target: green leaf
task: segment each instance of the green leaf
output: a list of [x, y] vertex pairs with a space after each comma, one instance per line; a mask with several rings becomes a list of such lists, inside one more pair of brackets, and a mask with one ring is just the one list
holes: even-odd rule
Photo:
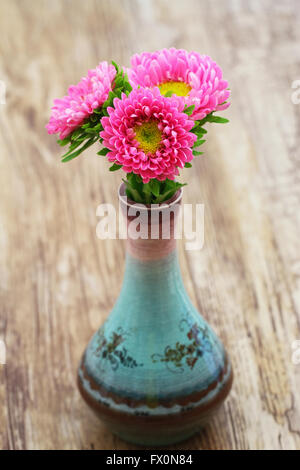
[[129, 82], [125, 82], [124, 88], [125, 90], [126, 95], [128, 96], [131, 91], [132, 91], [132, 87]]
[[121, 167], [122, 169], [122, 165], [119, 165], [115, 163], [113, 163], [113, 164], [109, 169], [109, 171], [116, 171], [120, 169]]
[[192, 152], [194, 156], [198, 156], [203, 154], [205, 152], [201, 152], [194, 150]]
[[198, 132], [202, 134], [206, 134], [207, 132], [207, 130], [205, 128], [201, 127], [200, 126], [197, 130]]
[[129, 173], [126, 180], [123, 179], [126, 185], [126, 193], [130, 199], [138, 203], [149, 204], [159, 204], [167, 200], [173, 196], [179, 188], [186, 185], [172, 180], [159, 181], [156, 179], [151, 179], [148, 183], [144, 184], [141, 177], [133, 173]]
[[192, 166], [192, 164], [188, 162], [185, 163], [185, 168], [191, 168]]
[[88, 140], [84, 145], [75, 152], [68, 155], [64, 157], [63, 156], [62, 162], [66, 162], [71, 160], [75, 158], [81, 153], [94, 143], [95, 143], [95, 138], [91, 138], [93, 139]]
[[161, 191], [161, 194], [156, 198], [154, 202], [158, 204], [168, 200], [169, 199], [175, 194], [177, 190], [186, 185], [172, 180], [167, 179], [164, 186]]
[[109, 149], [105, 148], [101, 149], [98, 153], [97, 151], [97, 155], [104, 156], [106, 156], [110, 151]]
[[[126, 193], [128, 197], [134, 201], [139, 203], [143, 203], [143, 199], [137, 190], [132, 187], [128, 180], [123, 179], [123, 181], [126, 185]], [[128, 175], [127, 176], [128, 178]]]
[[220, 123], [227, 123], [230, 121], [227, 119], [222, 117], [210, 115], [209, 119], [208, 120], [209, 122]]
[[120, 87], [122, 86], [124, 81], [123, 78], [124, 77], [118, 76], [117, 77], [114, 82], [115, 86], [114, 91], [115, 89], [116, 88]]
[[203, 123], [202, 121], [195, 121], [195, 123], [192, 129], [190, 130], [195, 133], [198, 132], [206, 133], [207, 131], [203, 128], [200, 127], [204, 124]]
[[82, 141], [78, 140], [79, 141], [76, 141], [70, 144], [70, 146], [68, 150], [62, 157], [63, 158], [67, 157], [69, 155], [77, 148], [82, 144]]
[[150, 183], [146, 183], [142, 185], [142, 192], [143, 192], [145, 196], [144, 197], [144, 201], [146, 204], [150, 204], [151, 202], [151, 198], [152, 194], [150, 186]]
[[127, 175], [127, 179], [129, 183], [134, 189], [141, 190], [142, 180], [140, 176], [133, 173], [128, 173]]
[[77, 129], [72, 132], [71, 136], [71, 140], [73, 141], [77, 139], [82, 133], [82, 131], [81, 127]]
[[151, 181], [150, 179], [150, 184], [151, 190], [154, 195], [154, 196], [158, 197], [160, 193], [160, 182], [156, 179], [152, 179]]
[[151, 190], [150, 183], [145, 183], [144, 185], [143, 183], [142, 190], [145, 194], [151, 194], [152, 191]]
[[198, 121], [199, 125], [202, 126], [207, 122], [208, 122], [209, 118], [212, 114], [212, 113], [208, 115], [203, 118], [202, 120]]
[[112, 60], [111, 62], [114, 67], [115, 67], [117, 74], [119, 73], [119, 66], [116, 64], [117, 63]]
[[195, 141], [193, 148], [194, 146], [195, 148], [201, 146], [204, 142], [205, 144], [206, 140], [201, 140], [197, 139], [196, 143]]
[[67, 137], [61, 140], [61, 139], [56, 140], [58, 141], [57, 142], [60, 146], [64, 146], [68, 144], [70, 141], [70, 137]]
[[96, 126], [91, 128], [86, 129], [86, 133], [89, 134], [98, 134], [101, 128], [101, 125], [100, 124]]
[[192, 106], [185, 107], [184, 112], [185, 113], [189, 116], [191, 116], [195, 108], [195, 105], [190, 105]]
[[115, 90], [115, 97], [119, 98], [120, 100], [122, 95], [123, 90], [120, 88], [119, 88]]

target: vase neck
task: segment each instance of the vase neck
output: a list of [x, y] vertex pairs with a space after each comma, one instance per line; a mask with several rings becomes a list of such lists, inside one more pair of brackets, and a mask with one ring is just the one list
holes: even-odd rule
[[121, 208], [126, 221], [127, 229], [127, 253], [137, 260], [146, 262], [163, 259], [176, 251], [176, 230], [181, 204], [182, 190], [178, 191], [171, 199], [162, 204], [143, 205], [135, 203], [126, 198], [125, 187], [121, 185], [119, 193]]
[[148, 231], [148, 238], [143, 238], [141, 237], [136, 239], [132, 238], [129, 233], [127, 241], [127, 253], [137, 260], [146, 262], [149, 261], [159, 260], [165, 258], [169, 255], [176, 252], [176, 241], [174, 237], [174, 221], [171, 221], [169, 225], [170, 225], [171, 233], [166, 235], [166, 233], [157, 235], [157, 230], [161, 230], [161, 225], [157, 226], [156, 225], [152, 226], [152, 230], [154, 227], [155, 234], [151, 234], [151, 230]]
[[[153, 302], [159, 302], [158, 297], [163, 302], [175, 293], [184, 292], [184, 288], [176, 250], [175, 250], [163, 258], [143, 261], [132, 256], [128, 251], [126, 257], [125, 270], [121, 292], [118, 301], [127, 303], [126, 298], [135, 299], [135, 301], [150, 304]], [[174, 309], [170, 308], [167, 313], [165, 311], [166, 316], [171, 316]]]

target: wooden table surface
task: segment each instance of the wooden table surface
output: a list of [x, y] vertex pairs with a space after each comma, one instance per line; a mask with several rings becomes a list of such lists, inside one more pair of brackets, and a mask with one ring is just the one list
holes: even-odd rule
[[186, 203], [205, 203], [205, 245], [201, 251], [185, 251], [180, 243], [180, 254], [184, 280], [192, 299], [223, 340], [231, 356], [235, 373], [234, 387], [224, 407], [198, 436], [173, 448], [183, 449], [300, 449], [300, 363], [295, 341], [300, 339], [300, 260], [299, 245], [300, 159], [299, 142], [300, 105], [292, 103], [292, 82], [300, 78], [300, 6], [298, 0], [171, 0], [71, 0], [0, 0], [0, 79], [7, 89], [0, 108], [0, 338], [6, 344], [7, 364], [0, 366], [0, 449], [135, 449], [111, 435], [86, 407], [76, 388], [75, 375], [80, 356], [92, 334], [107, 316], [118, 294], [123, 276], [124, 244], [117, 240], [100, 241], [96, 236], [96, 207], [103, 202], [117, 202], [116, 193], [121, 173], [108, 173], [108, 163], [92, 151], [68, 164], [60, 164], [60, 150], [53, 136], [48, 136], [44, 128], [53, 99], [64, 94], [68, 85], [75, 82], [101, 60], [113, 59], [126, 65], [134, 52], [174, 46], [209, 54], [221, 65], [232, 90], [232, 106], [224, 114], [232, 121], [225, 126], [210, 126], [204, 155], [182, 177], [189, 183], [183, 196]]

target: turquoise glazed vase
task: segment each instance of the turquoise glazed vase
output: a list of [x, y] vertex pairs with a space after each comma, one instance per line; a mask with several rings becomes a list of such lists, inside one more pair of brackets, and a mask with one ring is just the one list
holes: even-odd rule
[[[176, 215], [175, 209], [181, 202], [182, 190], [170, 200], [155, 210], [143, 205], [140, 212], [145, 211], [149, 217], [148, 228], [150, 233], [150, 220], [156, 210], [156, 239], [128, 238], [124, 280], [121, 292], [108, 318], [92, 338], [83, 355], [78, 372], [79, 389], [85, 401], [98, 415], [112, 432], [126, 441], [145, 446], [166, 445], [186, 439], [197, 432], [224, 401], [232, 386], [232, 371], [230, 361], [222, 343], [191, 302], [184, 287], [178, 263], [174, 230]], [[124, 185], [120, 186], [119, 197], [128, 225], [134, 219], [129, 214], [133, 203], [126, 199]], [[170, 237], [164, 238], [162, 227], [162, 218], [167, 211], [170, 217]]]

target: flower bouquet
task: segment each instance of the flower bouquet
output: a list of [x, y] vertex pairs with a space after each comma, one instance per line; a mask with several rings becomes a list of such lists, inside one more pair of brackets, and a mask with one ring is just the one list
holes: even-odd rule
[[181, 168], [190, 168], [194, 157], [203, 154], [198, 149], [205, 141], [204, 137], [207, 131], [204, 127], [206, 123], [225, 123], [229, 120], [214, 114], [229, 107], [228, 99], [230, 94], [227, 81], [223, 80], [221, 68], [209, 57], [193, 52], [171, 48], [151, 53], [146, 52], [134, 55], [131, 60], [131, 69], [120, 68], [114, 63], [102, 62], [76, 85], [70, 87], [66, 96], [55, 100], [50, 120], [46, 127], [50, 134], [59, 134], [58, 143], [62, 146], [68, 146], [68, 151], [61, 157], [64, 163], [77, 157], [89, 147], [97, 142], [103, 145], [98, 155], [106, 157], [111, 164], [110, 171], [123, 170], [126, 174], [125, 184], [128, 197], [138, 203], [160, 203], [170, 198], [183, 185], [175, 180]]
[[[182, 282], [178, 261], [174, 233], [167, 239], [162, 236], [161, 219], [156, 220], [159, 235], [154, 239], [128, 239], [125, 274], [120, 295], [108, 318], [92, 338], [83, 355], [78, 372], [78, 385], [82, 396], [113, 432], [128, 441], [145, 445], [163, 445], [176, 442], [193, 435], [222, 403], [230, 391], [232, 380], [232, 371], [229, 358], [222, 343], [191, 302]], [[173, 48], [150, 53], [146, 52], [132, 56], [130, 68], [119, 67], [116, 63], [102, 62], [76, 85], [70, 87], [65, 97], [55, 100], [47, 130], [51, 134], [59, 134], [58, 144], [68, 148], [62, 158], [63, 162], [71, 161], [95, 143], [101, 144], [98, 155], [106, 157], [111, 164], [110, 171], [122, 170], [125, 174], [119, 192], [121, 206], [129, 222], [131, 209], [137, 202], [140, 210], [150, 214], [150, 220], [158, 206], [162, 214], [180, 204], [183, 184], [176, 180], [180, 169], [192, 167], [193, 158], [202, 154], [198, 149], [205, 141], [206, 123], [224, 123], [228, 120], [215, 114], [227, 108], [230, 91], [219, 66], [208, 56]], [[169, 219], [173, 226], [177, 217], [173, 214]]]

